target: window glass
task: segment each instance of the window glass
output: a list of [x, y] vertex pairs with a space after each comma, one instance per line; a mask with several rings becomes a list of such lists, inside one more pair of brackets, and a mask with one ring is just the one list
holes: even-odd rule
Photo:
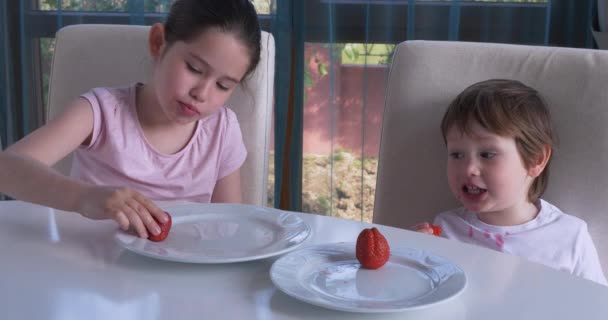
[[[58, 10], [58, 4], [61, 3], [61, 9], [67, 11], [99, 11], [122, 12], [129, 11], [128, 0], [64, 0], [60, 1], [54, 0], [38, 0], [39, 10]], [[144, 4], [145, 12], [150, 12], [163, 13], [167, 12], [173, 0], [144, 0]], [[252, 0], [259, 14], [270, 14], [270, 4], [271, 0]]]

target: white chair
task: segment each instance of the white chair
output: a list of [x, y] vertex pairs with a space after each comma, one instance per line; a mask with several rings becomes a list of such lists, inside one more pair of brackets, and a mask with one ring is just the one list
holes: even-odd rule
[[419, 222], [430, 221], [441, 211], [460, 206], [449, 191], [446, 175], [446, 153], [439, 127], [443, 114], [451, 100], [464, 88], [476, 82], [492, 78], [508, 78], [518, 80], [538, 90], [544, 96], [552, 114], [554, 127], [558, 138], [557, 150], [552, 161], [548, 189], [543, 197], [567, 213], [578, 216], [587, 222], [606, 274], [608, 272], [608, 52], [597, 50], [479, 43], [412, 41], [399, 44], [394, 54], [387, 86], [373, 222], [382, 224], [407, 228]]
[[[66, 26], [57, 32], [55, 50], [51, 71], [48, 106], [48, 118], [51, 119], [60, 113], [63, 107], [80, 94], [92, 88], [102, 86], [116, 86], [145, 81], [151, 71], [152, 61], [148, 53], [147, 40], [149, 26], [113, 25], [83, 25]], [[236, 113], [239, 120], [248, 154], [247, 158], [241, 170], [241, 176], [244, 202], [249, 204], [266, 205], [267, 201], [268, 158], [269, 152], [271, 120], [273, 100], [275, 44], [272, 35], [262, 31], [262, 43], [261, 60], [257, 68], [244, 83], [244, 90], [240, 88], [235, 91], [227, 103]], [[71, 154], [57, 164], [56, 168], [65, 174], [69, 174], [71, 163]]]

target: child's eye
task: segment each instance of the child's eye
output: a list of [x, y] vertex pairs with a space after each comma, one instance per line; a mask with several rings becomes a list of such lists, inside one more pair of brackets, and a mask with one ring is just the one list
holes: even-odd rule
[[224, 85], [223, 84], [218, 82], [217, 85], [220, 90], [224, 91], [228, 91], [230, 88]]
[[203, 72], [201, 71], [190, 64], [191, 63], [186, 62], [187, 69], [192, 72], [197, 74], [201, 74]]
[[494, 152], [481, 152], [481, 154], [480, 154], [482, 158], [491, 159], [495, 157], [496, 155], [496, 153]]
[[463, 158], [463, 154], [459, 152], [450, 152], [449, 155], [449, 157], [455, 159], [459, 159]]

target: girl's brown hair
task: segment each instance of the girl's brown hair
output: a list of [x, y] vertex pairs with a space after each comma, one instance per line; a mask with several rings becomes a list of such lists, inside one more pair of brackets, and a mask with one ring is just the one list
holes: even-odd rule
[[[452, 101], [442, 119], [441, 128], [442, 135], [445, 143], [448, 130], [454, 126], [464, 134], [471, 134], [471, 128], [474, 123], [478, 123], [482, 128], [500, 136], [513, 137], [518, 151], [527, 170], [538, 162], [543, 156], [546, 147], [554, 149], [554, 138], [551, 123], [551, 117], [544, 101], [538, 92], [518, 81], [513, 80], [493, 79], [471, 85], [462, 92]], [[528, 193], [528, 200], [535, 203], [542, 195], [548, 186], [550, 158], [543, 171], [533, 182]]]
[[248, 0], [176, 0], [172, 5], [165, 22], [165, 39], [169, 46], [177, 41], [188, 42], [202, 32], [208, 29], [215, 28], [223, 32], [231, 33], [237, 37], [249, 51], [250, 64], [245, 76], [251, 73], [256, 67], [260, 61], [261, 43], [261, 30], [254, 5]]

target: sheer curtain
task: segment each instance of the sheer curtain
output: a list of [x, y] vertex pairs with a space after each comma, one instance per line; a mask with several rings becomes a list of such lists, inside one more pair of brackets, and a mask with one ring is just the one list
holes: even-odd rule
[[275, 205], [285, 209], [306, 211], [371, 222], [384, 98], [385, 81], [395, 44], [405, 40], [448, 40], [579, 47], [594, 47], [590, 29], [595, 0], [560, 1], [556, 0], [519, 1], [341, 0], [282, 1], [276, 1], [273, 31], [278, 41], [275, 98]]
[[12, 124], [12, 115], [11, 113], [12, 109], [8, 107], [8, 106], [13, 104], [10, 99], [9, 92], [13, 91], [11, 84], [12, 75], [10, 53], [6, 48], [9, 48], [9, 33], [8, 29], [9, 23], [9, 14], [6, 1], [0, 1], [0, 49], [0, 63], [0, 145], [6, 146], [9, 140], [11, 140]]
[[597, 44], [600, 49], [608, 49], [608, 0], [597, 0], [597, 18], [594, 22], [593, 33], [595, 40]]

